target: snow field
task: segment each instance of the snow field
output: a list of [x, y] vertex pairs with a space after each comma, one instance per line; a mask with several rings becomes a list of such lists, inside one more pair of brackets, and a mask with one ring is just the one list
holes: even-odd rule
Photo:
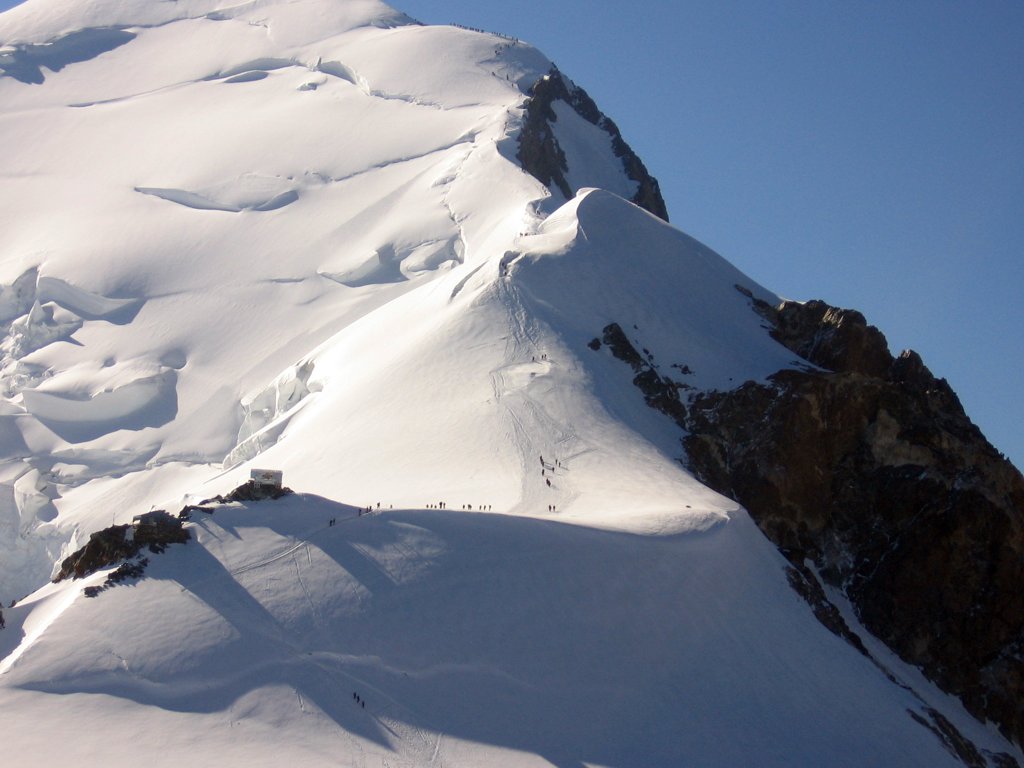
[[[36, 323], [31, 349], [20, 340], [10, 361], [22, 383], [15, 391], [16, 428], [36, 453], [74, 450], [89, 458], [124, 450], [145, 458], [124, 481], [139, 484], [139, 502], [153, 482], [142, 469], [183, 461], [206, 463], [210, 477], [239, 440], [244, 416], [242, 401], [348, 324], [466, 257], [466, 239], [501, 237], [518, 227], [525, 201], [542, 193], [509, 168], [514, 203], [500, 200], [481, 215], [455, 214], [448, 198], [454, 188], [486, 183], [464, 166], [476, 151], [494, 152], [510, 118], [507, 107], [523, 97], [513, 83], [484, 70], [443, 106], [440, 101], [467, 57], [493, 58], [494, 41], [455, 29], [385, 28], [396, 15], [376, 4], [329, 4], [338, 20], [303, 38], [297, 8], [274, 10], [269, 37], [256, 3], [243, 19], [233, 10], [225, 22], [200, 17], [140, 30], [130, 44], [48, 75], [43, 89], [0, 78], [5, 104], [21, 110], [21, 122], [6, 111], [0, 129], [5, 145], [21, 147], [3, 185], [0, 273], [12, 287], [27, 270], [34, 270], [43, 311], [51, 299], [77, 310], [63, 326]], [[57, 507], [76, 510], [75, 519], [58, 518], [64, 537], [91, 516], [92, 492], [62, 487]], [[141, 9], [107, 5], [89, 11], [109, 15], [103, 24], [122, 23]], [[129, 322], [111, 326], [103, 317], [123, 304], [139, 310]], [[1, 586], [0, 594], [21, 595], [39, 581]], [[401, 61], [382, 68], [379, 50], [391, 48]], [[225, 84], [231, 76], [263, 71], [262, 79]], [[48, 130], [41, 134], [24, 115], [45, 115]], [[298, 90], [311, 76], [326, 78], [314, 93]], [[63, 286], [64, 301], [44, 295], [46, 286]], [[543, 66], [543, 57], [524, 48], [526, 59]], [[415, 213], [411, 216], [387, 216], [394, 208]], [[194, 3], [181, 11], [208, 13]], [[298, 39], [283, 50], [281, 36]], [[102, 305], [87, 307], [84, 295]], [[404, 84], [403, 72], [419, 79]]]
[[[821, 626], [785, 583], [781, 560], [742, 513], [703, 535], [647, 537], [509, 516], [420, 510], [390, 511], [365, 515], [323, 499], [301, 495], [277, 501], [226, 507], [192, 522], [195, 541], [151, 558], [147, 580], [84, 599], [78, 583], [57, 584], [38, 609], [32, 600], [11, 611], [15, 629], [23, 613], [40, 611], [61, 592], [76, 596], [0, 678], [22, 717], [57, 716], [75, 736], [115, 717], [121, 728], [154, 728], [165, 748], [149, 756], [154, 765], [171, 764], [186, 747], [192, 759], [231, 766], [251, 758], [256, 743], [280, 760], [303, 759], [309, 764], [418, 765], [781, 765], [955, 765], [930, 732], [913, 724], [906, 711], [918, 702]], [[43, 764], [61, 748], [34, 729], [18, 730], [6, 746]], [[78, 759], [123, 758], [137, 746], [117, 740], [95, 744], [79, 741]], [[241, 742], [233, 722], [244, 721]]]

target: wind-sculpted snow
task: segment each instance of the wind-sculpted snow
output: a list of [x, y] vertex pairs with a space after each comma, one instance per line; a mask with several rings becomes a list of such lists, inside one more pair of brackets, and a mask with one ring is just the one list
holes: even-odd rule
[[261, 70], [253, 70], [237, 75], [228, 78], [223, 81], [228, 84], [245, 83], [258, 81], [268, 77], [268, 72]]
[[267, 57], [252, 60], [234, 65], [215, 74], [207, 76], [206, 80], [222, 80], [229, 81], [233, 78], [254, 73], [267, 73], [291, 66], [295, 66], [297, 62], [287, 59]]
[[[578, 349], [594, 339], [612, 319], [643, 340], [645, 351], [662, 363], [690, 370], [686, 383], [698, 390], [730, 390], [748, 379], [759, 379], [793, 364], [794, 355], [765, 334], [760, 316], [743, 309], [747, 300], [733, 287], [738, 284], [769, 301], [775, 298], [705, 246], [606, 191], [585, 190], [541, 224], [536, 234], [519, 240], [519, 250], [505, 255], [506, 272], [533, 301], [536, 314], [559, 328]], [[584, 282], [588, 290], [567, 290], [570, 285]]]
[[[64, 0], [28, 0], [4, 14], [0, 21], [0, 41], [19, 42], [29, 40], [40, 43], [56, 38], [66, 31], [83, 29], [156, 27], [189, 20], [251, 24], [265, 30], [269, 27], [268, 10], [282, 4], [277, 0], [176, 0], [172, 2], [125, 2], [121, 0]], [[277, 8], [273, 16], [274, 31], [283, 45], [320, 40], [365, 26], [387, 28], [414, 23], [412, 19], [376, 0], [347, 0], [341, 3], [330, 0], [303, 0], [289, 8]]]
[[254, 458], [278, 441], [299, 406], [308, 404], [308, 397], [319, 390], [316, 384], [310, 385], [310, 378], [314, 367], [312, 362], [306, 362], [292, 367], [285, 371], [269, 386], [254, 396], [248, 397], [241, 402], [244, 418], [237, 437], [237, 444], [224, 459], [224, 467], [232, 468]]
[[158, 427], [173, 420], [177, 411], [177, 403], [174, 371], [169, 371], [164, 374], [134, 381], [118, 388], [82, 397], [36, 389], [26, 390], [21, 394], [28, 412], [65, 441], [74, 444], [87, 442], [119, 430], [139, 430], [149, 427]]
[[198, 210], [237, 212], [245, 210], [260, 211], [273, 211], [296, 202], [300, 196], [290, 180], [257, 176], [250, 174], [236, 180], [212, 186], [197, 192], [170, 188], [136, 187], [134, 191]]
[[446, 240], [425, 242], [400, 253], [396, 253], [392, 245], [385, 245], [369, 255], [363, 263], [348, 270], [336, 273], [322, 272], [323, 276], [349, 287], [356, 288], [377, 284], [400, 282], [422, 272], [435, 270], [446, 264], [455, 265], [462, 262], [461, 240], [457, 235]]
[[113, 28], [95, 28], [79, 30], [39, 45], [33, 44], [17, 45], [0, 53], [0, 77], [7, 76], [26, 84], [42, 84], [45, 80], [44, 67], [52, 72], [58, 72], [67, 66], [89, 60], [127, 43], [137, 36], [129, 31]]
[[[72, 16], [88, 26], [129, 26], [135, 36], [131, 43], [55, 72], [36, 90], [8, 78], [0, 82], [0, 102], [23, 117], [0, 123], [0, 141], [12, 151], [0, 189], [0, 307], [5, 323], [3, 392], [8, 399], [3, 451], [11, 481], [36, 466], [50, 489], [33, 508], [53, 510], [46, 521], [27, 515], [20, 528], [31, 538], [43, 523], [60, 544], [109, 519], [109, 481], [127, 504], [178, 486], [181, 466], [214, 478], [225, 456], [257, 456], [285, 436], [297, 412], [281, 413], [256, 430], [240, 403], [342, 330], [393, 300], [488, 253], [489, 243], [509, 239], [530, 220], [529, 202], [545, 193], [496, 151], [513, 129], [519, 79], [529, 81], [550, 64], [534, 50], [462, 30], [401, 25], [406, 18], [375, 2], [314, 2], [255, 2], [227, 8], [212, 2], [88, 4]], [[0, 18], [0, 39], [34, 44], [54, 39], [68, 30], [69, 5], [35, 0]], [[19, 598], [50, 567], [0, 556], [0, 598]], [[73, 471], [51, 457], [78, 451]], [[137, 458], [126, 465], [104, 459], [125, 452]], [[41, 558], [52, 558], [50, 544], [32, 550]], [[22, 547], [5, 536], [0, 551]], [[38, 131], [32, 113], [46, 121]]]
[[368, 94], [371, 90], [365, 80], [357, 73], [348, 66], [341, 62], [335, 61], [320, 61], [316, 67], [317, 71], [327, 74], [358, 86], [364, 90]]
[[50, 276], [40, 276], [37, 281], [35, 301], [41, 304], [52, 302], [74, 313], [87, 320], [96, 320], [100, 319], [117, 324], [123, 324], [131, 321], [143, 302], [139, 299], [106, 297], [77, 287], [59, 278]]
[[10, 322], [6, 336], [0, 340], [4, 394], [9, 397], [38, 385], [55, 374], [53, 370], [24, 360], [34, 352], [61, 341], [68, 341], [90, 321], [99, 321], [119, 325], [130, 323], [144, 303], [139, 299], [106, 297], [77, 287], [59, 278], [39, 275], [37, 268], [30, 268], [15, 280], [12, 285], [0, 287], [0, 309], [5, 320]]
[[35, 300], [38, 272], [38, 268], [29, 268], [8, 285], [0, 285], [0, 322], [6, 323], [22, 315], [27, 314]]

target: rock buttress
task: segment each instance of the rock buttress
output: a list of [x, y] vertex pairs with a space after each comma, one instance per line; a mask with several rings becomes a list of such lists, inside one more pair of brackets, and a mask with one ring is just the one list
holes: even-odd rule
[[576, 192], [567, 181], [568, 164], [564, 152], [557, 142], [552, 125], [558, 121], [552, 105], [555, 101], [562, 101], [571, 107], [577, 114], [609, 135], [613, 152], [620, 161], [627, 177], [637, 183], [637, 190], [631, 201], [664, 221], [668, 221], [667, 209], [657, 181], [648, 171], [640, 159], [625, 141], [615, 123], [601, 112], [589, 95], [555, 69], [532, 85], [526, 105], [523, 127], [519, 139], [518, 159], [524, 169], [549, 188], [556, 188], [569, 200]]
[[766, 384], [749, 382], [735, 390], [695, 395], [687, 410], [685, 445], [691, 467], [702, 481], [742, 503], [768, 536], [795, 565], [811, 559], [824, 579], [845, 591], [864, 625], [905, 660], [922, 668], [942, 688], [957, 695], [978, 719], [995, 721], [1013, 741], [1024, 744], [1024, 479], [970, 421], [948, 383], [933, 376], [914, 352], [891, 358], [883, 335], [858, 313], [815, 302], [770, 307], [755, 301], [755, 309], [773, 323], [775, 339], [824, 370], [780, 371]]

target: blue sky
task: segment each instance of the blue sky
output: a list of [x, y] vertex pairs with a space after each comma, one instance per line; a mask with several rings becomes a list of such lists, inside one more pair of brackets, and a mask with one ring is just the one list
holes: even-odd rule
[[[661, 184], [673, 223], [712, 247], [771, 290], [794, 299], [818, 298], [861, 311], [888, 336], [892, 350], [916, 348], [936, 375], [948, 378], [970, 415], [996, 446], [1024, 467], [1024, 406], [1019, 379], [1024, 371], [1024, 29], [1024, 5], [1016, 0], [901, 0], [897, 3], [878, 0], [639, 0], [629, 3], [594, 0], [393, 0], [392, 5], [427, 23], [460, 23], [514, 35], [540, 47], [609, 114]], [[16, 4], [0, 0], [0, 10]]]

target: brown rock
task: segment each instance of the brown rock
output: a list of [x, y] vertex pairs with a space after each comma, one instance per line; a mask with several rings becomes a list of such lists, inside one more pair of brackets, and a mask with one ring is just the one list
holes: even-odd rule
[[547, 187], [557, 189], [569, 200], [576, 194], [565, 177], [568, 167], [566, 158], [554, 135], [552, 125], [557, 122], [557, 116], [551, 105], [556, 101], [561, 101], [572, 107], [577, 114], [609, 135], [614, 154], [621, 160], [626, 177], [638, 183], [638, 188], [632, 202], [668, 222], [667, 209], [657, 181], [647, 170], [644, 164], [625, 141], [615, 123], [602, 113], [587, 93], [562, 75], [556, 67], [551, 72], [536, 82], [531, 89], [519, 142], [518, 159], [524, 169]]
[[978, 718], [993, 720], [1017, 743], [1024, 738], [1024, 479], [967, 418], [957, 397], [944, 380], [935, 378], [915, 353], [906, 352], [893, 361], [881, 334], [856, 313], [812, 302], [777, 307], [775, 337], [811, 362], [832, 371], [781, 371], [766, 385], [750, 383], [731, 391], [695, 396], [688, 411], [686, 446], [692, 468], [706, 484], [737, 499], [795, 565], [811, 558], [825, 579], [844, 589], [868, 629], [949, 692], [957, 694]]

